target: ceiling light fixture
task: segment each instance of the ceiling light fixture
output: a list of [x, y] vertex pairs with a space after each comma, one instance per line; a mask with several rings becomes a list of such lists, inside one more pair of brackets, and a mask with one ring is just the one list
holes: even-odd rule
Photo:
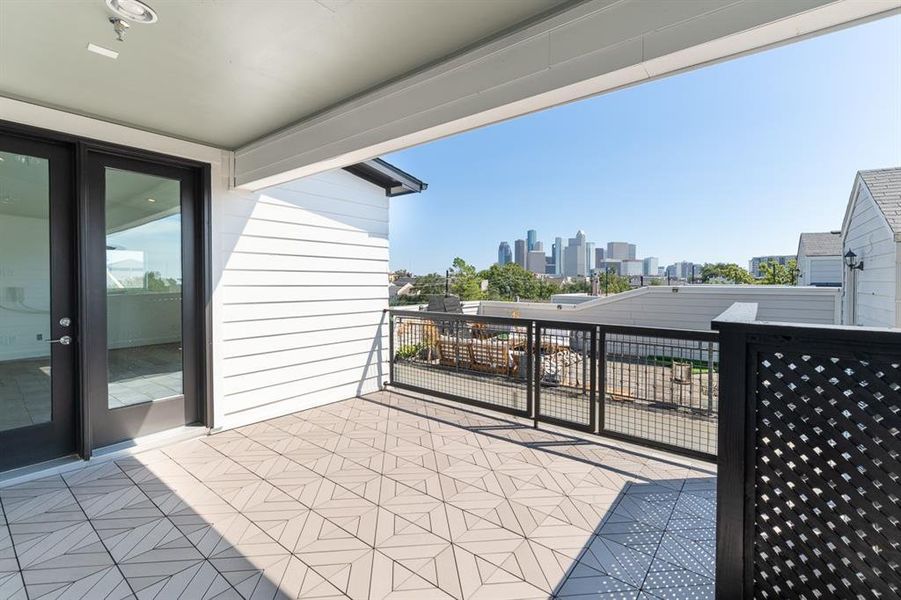
[[149, 202], [153, 203], [157, 201], [153, 198], [147, 198], [146, 200]]
[[127, 20], [136, 23], [142, 23], [146, 24], [155, 23], [158, 19], [157, 13], [147, 4], [139, 0], [106, 0], [106, 4], [114, 13]]
[[111, 50], [101, 46], [91, 43], [87, 44], [87, 50], [96, 54], [113, 59], [117, 58], [119, 54], [117, 51]]

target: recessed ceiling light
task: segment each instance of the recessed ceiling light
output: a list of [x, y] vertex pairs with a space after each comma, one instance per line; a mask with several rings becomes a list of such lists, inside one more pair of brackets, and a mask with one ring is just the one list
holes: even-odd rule
[[130, 21], [137, 23], [154, 23], [159, 19], [156, 13], [150, 6], [139, 0], [106, 0], [107, 6], [118, 15]]
[[147, 198], [146, 200], [149, 202], [153, 203], [157, 201], [153, 198]]
[[101, 46], [91, 43], [87, 44], [87, 50], [97, 54], [103, 56], [113, 59], [117, 58], [119, 54], [117, 51], [111, 50]]

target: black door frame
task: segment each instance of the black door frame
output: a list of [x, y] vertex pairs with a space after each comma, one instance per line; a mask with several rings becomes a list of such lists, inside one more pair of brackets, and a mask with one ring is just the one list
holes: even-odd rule
[[[86, 208], [91, 218], [86, 219], [85, 275], [82, 281], [87, 295], [84, 324], [92, 326], [82, 328], [82, 349], [85, 355], [84, 375], [94, 447], [105, 447], [152, 433], [199, 421], [200, 410], [197, 400], [202, 394], [199, 375], [203, 367], [198, 360], [202, 347], [195, 324], [202, 319], [203, 307], [198, 301], [202, 284], [198, 277], [197, 259], [202, 249], [197, 247], [197, 173], [195, 169], [161, 163], [88, 148], [86, 162], [83, 171], [88, 191]], [[111, 409], [108, 408], [108, 336], [106, 274], [106, 200], [105, 193], [107, 168], [179, 181], [181, 225], [182, 296], [181, 307], [181, 330], [183, 390], [180, 396]]]
[[[91, 219], [97, 219], [90, 210], [89, 191], [86, 173], [90, 153], [97, 153], [187, 169], [194, 171], [194, 193], [196, 212], [193, 250], [195, 254], [195, 268], [194, 281], [197, 322], [192, 325], [196, 335], [195, 347], [197, 355], [196, 392], [198, 422], [208, 428], [214, 427], [213, 414], [212, 334], [211, 181], [211, 164], [198, 161], [8, 121], [0, 120], [0, 133], [12, 135], [40, 142], [55, 143], [66, 148], [71, 157], [71, 195], [74, 199], [75, 212], [76, 268], [75, 280], [77, 313], [75, 332], [84, 332], [81, 326], [89, 316], [89, 302], [94, 298], [84, 282], [89, 272], [88, 265], [90, 245]], [[74, 378], [76, 389], [76, 407], [75, 446], [77, 454], [84, 459], [90, 459], [95, 449], [91, 421], [91, 383], [85, 375], [90, 367], [89, 348], [83, 344], [79, 334], [74, 344], [77, 355]]]
[[[75, 263], [73, 259], [75, 244], [75, 214], [71, 184], [73, 169], [71, 154], [64, 145], [15, 135], [0, 130], [4, 150], [18, 154], [48, 159], [48, 232], [50, 304], [48, 318], [50, 339], [67, 335], [77, 339], [78, 332], [77, 323], [65, 328], [58, 322], [63, 316], [74, 319], [76, 308]], [[74, 346], [48, 345], [51, 374], [51, 421], [0, 432], [4, 442], [0, 454], [0, 470], [17, 467], [28, 461], [39, 462], [72, 452], [76, 447], [76, 415], [77, 395], [75, 383], [76, 355]]]

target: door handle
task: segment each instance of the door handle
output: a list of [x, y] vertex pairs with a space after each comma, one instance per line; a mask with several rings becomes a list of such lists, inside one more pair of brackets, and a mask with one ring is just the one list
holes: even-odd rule
[[72, 336], [65, 335], [57, 339], [46, 340], [47, 343], [58, 343], [65, 346], [72, 344]]

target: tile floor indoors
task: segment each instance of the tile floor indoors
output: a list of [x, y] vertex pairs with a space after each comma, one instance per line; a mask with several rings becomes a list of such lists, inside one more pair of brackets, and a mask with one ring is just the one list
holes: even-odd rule
[[[116, 408], [182, 395], [182, 356], [180, 343], [169, 343], [109, 350], [109, 407]], [[51, 417], [51, 377], [50, 360], [49, 356], [40, 358], [0, 362], [0, 431], [47, 422]]]
[[450, 598], [518, 599], [539, 598], [709, 598], [713, 597], [715, 470], [702, 463], [531, 428], [527, 424], [405, 394], [384, 391], [241, 428], [19, 484], [0, 487], [0, 598], [351, 598], [368, 600]]

